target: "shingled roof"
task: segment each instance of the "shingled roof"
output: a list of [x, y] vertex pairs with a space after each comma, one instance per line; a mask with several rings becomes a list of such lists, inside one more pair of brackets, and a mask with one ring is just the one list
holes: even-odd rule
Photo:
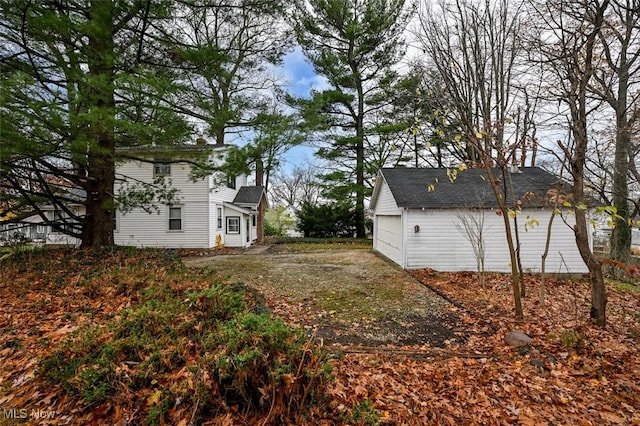
[[[404, 208], [421, 208], [436, 209], [459, 208], [496, 208], [497, 204], [484, 169], [468, 169], [464, 171], [457, 171], [455, 179], [450, 179], [445, 168], [383, 168], [381, 172], [382, 177], [387, 183], [398, 206]], [[549, 189], [558, 188], [562, 181], [556, 176], [536, 167], [525, 167], [514, 173], [510, 173], [514, 194], [516, 200], [523, 199], [527, 193], [534, 193], [527, 206], [536, 207], [544, 205]], [[500, 170], [494, 169], [494, 176], [500, 180], [501, 176]]]
[[259, 204], [264, 193], [264, 186], [242, 186], [238, 191], [233, 201], [233, 204], [244, 205], [253, 205], [257, 206]]

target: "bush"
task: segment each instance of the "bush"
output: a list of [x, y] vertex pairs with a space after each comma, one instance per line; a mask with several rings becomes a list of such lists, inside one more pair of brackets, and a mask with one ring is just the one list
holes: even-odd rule
[[[265, 416], [277, 423], [290, 423], [303, 413], [314, 397], [322, 393], [329, 374], [326, 355], [306, 338], [303, 333], [270, 316], [262, 307], [262, 297], [241, 284], [228, 285], [211, 281], [216, 279], [208, 271], [186, 272], [181, 268], [176, 268], [179, 272], [166, 271], [146, 286], [135, 286], [137, 303], [113, 315], [106, 323], [87, 326], [78, 330], [64, 342], [53, 349], [40, 363], [38, 375], [46, 383], [60, 386], [65, 394], [82, 400], [86, 404], [134, 405], [132, 410], [138, 417], [132, 423], [177, 424], [172, 407], [176, 400], [197, 419], [204, 420], [208, 413], [232, 410], [250, 416]], [[109, 278], [114, 288], [135, 276], [146, 277], [148, 272], [144, 263], [136, 270], [122, 267], [122, 263], [103, 259], [104, 265], [113, 265], [101, 272], [93, 268], [89, 274], [97, 280], [101, 276]], [[69, 274], [74, 275], [66, 258], [61, 263]], [[84, 268], [84, 262], [77, 263]]]
[[317, 351], [301, 331], [292, 329], [279, 320], [264, 314], [244, 313], [224, 325], [220, 331], [220, 346], [223, 351], [211, 360], [210, 368], [219, 385], [227, 404], [237, 404], [245, 409], [258, 409], [267, 406], [279, 421], [285, 422], [287, 412], [298, 412], [308, 404], [311, 397], [323, 391], [329, 371], [326, 367], [324, 355]]
[[304, 237], [314, 237], [318, 238], [335, 237], [354, 237], [356, 233], [356, 220], [355, 209], [351, 206], [344, 203], [313, 205], [306, 202], [298, 213], [298, 230], [304, 233]]

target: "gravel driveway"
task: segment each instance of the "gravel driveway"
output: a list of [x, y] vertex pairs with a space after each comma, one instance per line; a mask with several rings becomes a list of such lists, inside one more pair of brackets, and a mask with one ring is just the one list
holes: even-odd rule
[[242, 283], [257, 290], [265, 296], [266, 304], [275, 314], [284, 318], [287, 322], [300, 325], [327, 344], [378, 346], [383, 345], [427, 345], [433, 347], [441, 347], [458, 339], [453, 333], [456, 317], [449, 303], [411, 277], [401, 269], [365, 249], [312, 250], [307, 252], [279, 253], [271, 249], [258, 254], [242, 254], [185, 258], [184, 263], [189, 267], [210, 267], [231, 283]]

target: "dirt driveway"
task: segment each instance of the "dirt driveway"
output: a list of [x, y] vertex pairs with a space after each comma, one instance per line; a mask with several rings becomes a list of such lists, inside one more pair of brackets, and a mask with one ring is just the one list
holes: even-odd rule
[[300, 325], [328, 344], [377, 346], [382, 345], [424, 345], [439, 347], [460, 341], [454, 332], [456, 317], [449, 303], [401, 270], [366, 249], [315, 250], [306, 252], [278, 253], [271, 249], [259, 254], [244, 254], [185, 258], [184, 263], [189, 267], [210, 267], [231, 283], [242, 283], [254, 288], [264, 295], [268, 307], [288, 322]]

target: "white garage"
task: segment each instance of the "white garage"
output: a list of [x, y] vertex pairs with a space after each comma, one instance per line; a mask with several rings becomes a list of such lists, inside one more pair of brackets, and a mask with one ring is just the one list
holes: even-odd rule
[[[461, 212], [468, 212], [474, 215], [485, 215], [483, 228], [485, 251], [485, 266], [487, 271], [508, 273], [511, 269], [502, 216], [496, 215], [497, 203], [487, 180], [486, 171], [479, 169], [471, 169], [458, 173], [455, 179], [451, 178], [446, 169], [419, 169], [398, 168], [394, 169], [382, 169], [376, 181], [371, 201], [374, 225], [373, 249], [406, 269], [430, 268], [441, 271], [476, 271], [477, 263], [471, 244], [461, 231], [459, 224]], [[548, 225], [555, 211], [548, 194], [558, 194], [563, 183], [555, 176], [541, 169], [528, 166], [508, 176], [514, 188], [508, 204], [515, 205], [514, 200], [523, 200], [517, 216], [517, 223], [521, 247], [521, 259], [524, 271], [537, 272], [541, 271], [541, 255], [544, 251]], [[567, 224], [559, 218], [553, 222], [549, 251], [545, 266], [546, 271], [561, 273], [581, 273], [587, 270], [578, 252], [572, 227], [573, 216], [566, 216]], [[512, 232], [516, 225], [512, 221]]]

